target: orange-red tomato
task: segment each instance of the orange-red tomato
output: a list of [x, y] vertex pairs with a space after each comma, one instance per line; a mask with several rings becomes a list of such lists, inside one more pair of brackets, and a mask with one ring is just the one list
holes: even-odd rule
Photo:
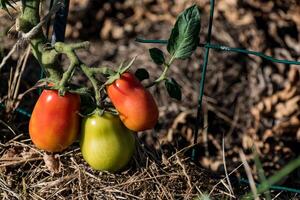
[[52, 90], [44, 90], [40, 96], [35, 106], [30, 120], [29, 127], [29, 132], [32, 142], [39, 148], [45, 150], [49, 152], [59, 152], [65, 149], [73, 143], [76, 139], [78, 135], [79, 131], [79, 124], [80, 119], [78, 113], [80, 106], [80, 96], [75, 94], [67, 93], [63, 96], [59, 96], [58, 91]]
[[119, 113], [122, 121], [127, 128], [134, 131], [141, 131], [153, 128], [157, 122], [159, 112], [156, 103], [154, 99], [148, 90], [146, 90], [140, 82], [132, 73], [127, 72], [122, 74], [120, 78], [107, 87], [107, 92], [109, 97]]

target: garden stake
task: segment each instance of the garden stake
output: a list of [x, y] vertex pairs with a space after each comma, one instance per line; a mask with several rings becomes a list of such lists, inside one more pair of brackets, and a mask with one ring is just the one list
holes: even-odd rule
[[68, 0], [64, 0], [64, 6], [61, 7], [58, 11], [55, 16], [54, 24], [53, 26], [54, 32], [52, 36], [52, 44], [54, 44], [56, 42], [64, 42], [65, 36], [65, 32], [66, 28], [67, 20], [69, 9], [69, 5], [70, 1]]
[[[197, 115], [196, 120], [194, 126], [194, 145], [197, 143], [198, 134], [200, 119], [201, 116], [200, 116], [202, 109], [202, 102], [204, 93], [204, 89], [206, 73], [207, 66], [208, 62], [209, 52], [209, 48], [206, 47], [205, 55], [204, 58], [204, 62], [202, 68], [201, 78], [200, 83], [200, 87], [198, 101], [197, 111]], [[207, 43], [209, 44], [211, 41], [212, 24], [213, 20], [214, 8], [214, 0], [210, 0], [210, 14], [208, 30]], [[192, 159], [195, 163], [197, 160], [198, 153], [197, 150], [197, 146], [195, 146], [193, 147], [192, 152]]]

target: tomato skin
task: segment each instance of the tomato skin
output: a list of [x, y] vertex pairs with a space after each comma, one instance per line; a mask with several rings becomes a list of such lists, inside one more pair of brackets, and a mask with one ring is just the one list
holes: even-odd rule
[[101, 116], [97, 113], [94, 114], [83, 119], [81, 129], [80, 143], [80, 147], [83, 157], [88, 164], [94, 169], [104, 171], [115, 172], [123, 168], [130, 160], [134, 152], [135, 146], [135, 138], [133, 132], [128, 129], [123, 125], [118, 116], [113, 115], [109, 113], [105, 113]]
[[80, 96], [76, 94], [67, 93], [63, 96], [59, 96], [58, 91], [54, 90], [43, 90], [38, 100], [35, 105], [29, 124], [29, 131], [30, 137], [33, 143], [39, 148], [45, 150], [49, 152], [59, 152], [65, 149], [73, 143], [78, 137], [80, 121], [80, 117], [77, 112], [79, 112], [80, 106]]
[[149, 91], [145, 89], [138, 79], [131, 73], [126, 72], [118, 79], [113, 83], [107, 87], [107, 93], [113, 104], [119, 112], [121, 120], [125, 125], [129, 129], [137, 132], [153, 128], [157, 122], [159, 113], [156, 103], [153, 97]]

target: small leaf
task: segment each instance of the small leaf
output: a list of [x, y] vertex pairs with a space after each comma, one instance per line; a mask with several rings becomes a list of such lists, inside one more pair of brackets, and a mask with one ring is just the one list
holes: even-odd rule
[[137, 69], [137, 71], [135, 72], [135, 76], [140, 80], [138, 81], [142, 81], [149, 78], [149, 74], [147, 70], [143, 68], [141, 68]]
[[150, 51], [149, 52], [152, 59], [156, 64], [161, 65], [165, 62], [164, 54], [163, 53], [160, 49], [156, 48], [152, 48], [148, 50]]
[[173, 98], [174, 98], [180, 101], [182, 99], [181, 88], [181, 86], [172, 78], [168, 78], [170, 79], [166, 79], [165, 84], [165, 86], [170, 97]]
[[199, 42], [199, 35], [201, 24], [200, 16], [200, 12], [197, 6], [193, 5], [181, 13], [177, 18], [177, 20], [173, 29], [172, 30], [169, 40], [168, 39], [167, 49], [171, 56], [178, 59], [186, 59], [190, 57], [197, 47], [197, 46]]

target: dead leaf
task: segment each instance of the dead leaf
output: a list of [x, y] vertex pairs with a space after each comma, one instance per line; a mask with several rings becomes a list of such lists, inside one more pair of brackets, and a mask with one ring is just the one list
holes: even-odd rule
[[52, 173], [59, 173], [60, 171], [60, 161], [59, 156], [58, 154], [52, 155], [54, 154], [49, 154], [45, 153], [43, 157], [45, 164], [48, 170]]

